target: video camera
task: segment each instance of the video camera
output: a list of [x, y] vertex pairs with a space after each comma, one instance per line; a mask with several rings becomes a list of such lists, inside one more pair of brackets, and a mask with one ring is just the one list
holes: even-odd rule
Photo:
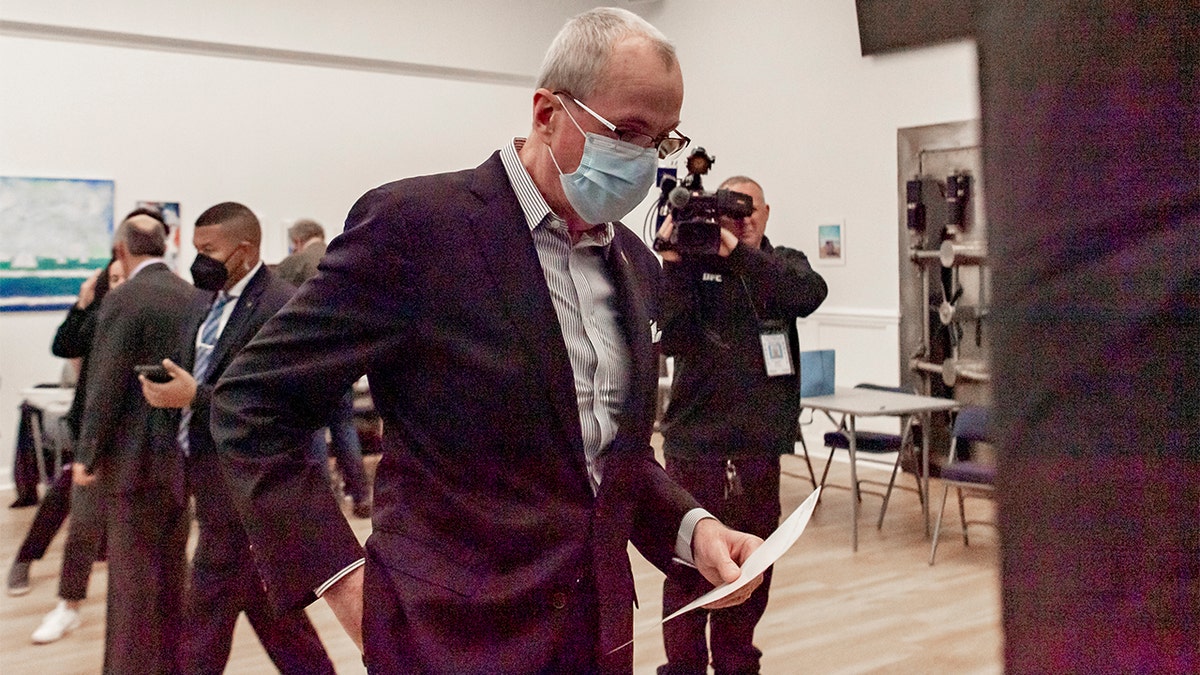
[[700, 176], [707, 173], [716, 158], [709, 155], [703, 147], [697, 147], [689, 156], [687, 161], [688, 175], [677, 185], [671, 178], [663, 181], [660, 205], [669, 205], [674, 226], [668, 240], [656, 239], [654, 248], [659, 251], [672, 250], [684, 255], [697, 255], [716, 254], [719, 250], [721, 242], [719, 218], [724, 217], [738, 219], [750, 216], [754, 211], [753, 199], [749, 195], [726, 189], [720, 189], [715, 192], [704, 192]]

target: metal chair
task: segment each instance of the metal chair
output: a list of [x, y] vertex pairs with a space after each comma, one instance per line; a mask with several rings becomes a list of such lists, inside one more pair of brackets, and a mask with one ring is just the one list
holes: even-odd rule
[[[862, 493], [861, 484], [865, 483], [886, 486], [886, 491], [882, 493], [868, 491], [868, 493], [882, 496], [883, 500], [876, 528], [881, 529], [897, 476], [901, 468], [905, 447], [913, 447], [913, 439], [919, 427], [912, 415], [904, 418], [902, 435], [864, 431], [857, 431], [855, 435], [856, 451], [876, 454], [896, 452], [897, 457], [893, 467], [890, 479], [887, 483], [865, 479], [858, 479], [860, 499]], [[824, 445], [831, 449], [819, 484], [824, 487], [834, 453], [839, 449], [848, 450], [850, 446], [850, 438], [843, 419], [838, 430], [824, 434]], [[856, 388], [912, 394], [912, 389], [886, 386], [867, 383], [859, 383]], [[924, 494], [919, 479], [915, 485], [919, 500], [924, 504]]]
[[[803, 427], [812, 423], [811, 410], [807, 423], [804, 419], [802, 410], [797, 423], [796, 435], [796, 439], [801, 445], [802, 453], [796, 453], [793, 446], [793, 455], [798, 455], [802, 456], [806, 465], [809, 479], [815, 491], [818, 485], [813, 468], [805, 439], [803, 435]], [[798, 474], [785, 470], [781, 470], [781, 474], [798, 478], [803, 478], [803, 474]]]
[[944, 490], [933, 535], [929, 564], [934, 565], [944, 510], [950, 488], [954, 487], [957, 492], [964, 545], [969, 545], [968, 524], [985, 524], [996, 526], [992, 521], [967, 520], [963, 500], [968, 497], [994, 498], [996, 466], [989, 462], [957, 459], [959, 443], [988, 442], [988, 409], [980, 406], [967, 406], [960, 410], [955, 419], [947, 463], [942, 467], [941, 474]]

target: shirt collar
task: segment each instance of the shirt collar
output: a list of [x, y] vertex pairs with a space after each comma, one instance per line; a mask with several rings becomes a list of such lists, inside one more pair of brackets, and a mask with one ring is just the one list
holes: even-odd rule
[[[501, 159], [510, 183], [517, 197], [528, 226], [531, 231], [543, 224], [550, 230], [566, 230], [567, 226], [565, 221], [552, 211], [520, 160], [519, 152], [527, 139], [517, 137], [501, 149]], [[611, 243], [615, 233], [612, 222], [595, 226], [583, 233], [576, 247], [589, 246], [604, 247]]]
[[162, 257], [153, 257], [145, 260], [135, 267], [133, 271], [127, 276], [127, 280], [131, 279], [144, 269], [149, 266], [156, 263], [165, 263], [165, 259]]

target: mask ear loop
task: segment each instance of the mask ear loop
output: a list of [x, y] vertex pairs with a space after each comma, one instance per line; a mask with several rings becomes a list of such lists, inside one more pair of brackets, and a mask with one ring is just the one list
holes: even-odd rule
[[580, 132], [586, 138], [587, 134], [577, 122], [566, 107], [565, 103], [558, 94], [553, 94], [559, 101], [564, 111], [572, 122]]
[[[562, 98], [557, 94], [552, 94], [559, 102], [562, 108], [579, 132], [584, 136], [586, 141], [587, 135], [568, 110]], [[553, 152], [553, 150], [548, 142], [547, 145], [552, 161], [560, 175], [566, 175], [558, 164]]]

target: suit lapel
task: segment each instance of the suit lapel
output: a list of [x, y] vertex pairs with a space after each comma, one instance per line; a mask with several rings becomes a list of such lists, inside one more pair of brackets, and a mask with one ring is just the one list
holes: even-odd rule
[[472, 189], [483, 201], [483, 206], [470, 218], [472, 228], [487, 235], [472, 239], [488, 263], [487, 267], [499, 292], [498, 300], [519, 339], [513, 348], [526, 350], [542, 381], [548, 384], [552, 406], [557, 414], [567, 442], [579, 452], [575, 453], [583, 464], [582, 438], [573, 374], [560, 327], [526, 220], [497, 153], [476, 172], [476, 179]]
[[185, 325], [185, 334], [183, 338], [185, 347], [182, 352], [182, 357], [179, 365], [191, 373], [195, 363], [195, 345], [200, 328], [212, 304], [215, 294], [206, 293], [202, 295], [198, 293], [197, 298], [194, 302], [190, 317]]
[[657, 365], [650, 332], [652, 315], [645, 303], [650, 296], [646, 294], [635, 272], [634, 266], [627, 254], [622, 237], [618, 234], [610, 245], [607, 257], [607, 268], [615, 286], [618, 313], [630, 355], [629, 387], [622, 413], [622, 428], [632, 431], [640, 429], [646, 420], [640, 418], [645, 407], [643, 392], [647, 391], [647, 377], [657, 381]]
[[219, 336], [212, 358], [209, 380], [214, 380], [213, 376], [223, 371], [223, 363], [232, 358], [229, 346], [234, 344], [241, 345], [247, 343], [244, 334], [252, 323], [247, 319], [253, 315], [259, 299], [266, 285], [266, 276], [270, 273], [264, 265], [248, 283], [238, 299], [224, 329]]

